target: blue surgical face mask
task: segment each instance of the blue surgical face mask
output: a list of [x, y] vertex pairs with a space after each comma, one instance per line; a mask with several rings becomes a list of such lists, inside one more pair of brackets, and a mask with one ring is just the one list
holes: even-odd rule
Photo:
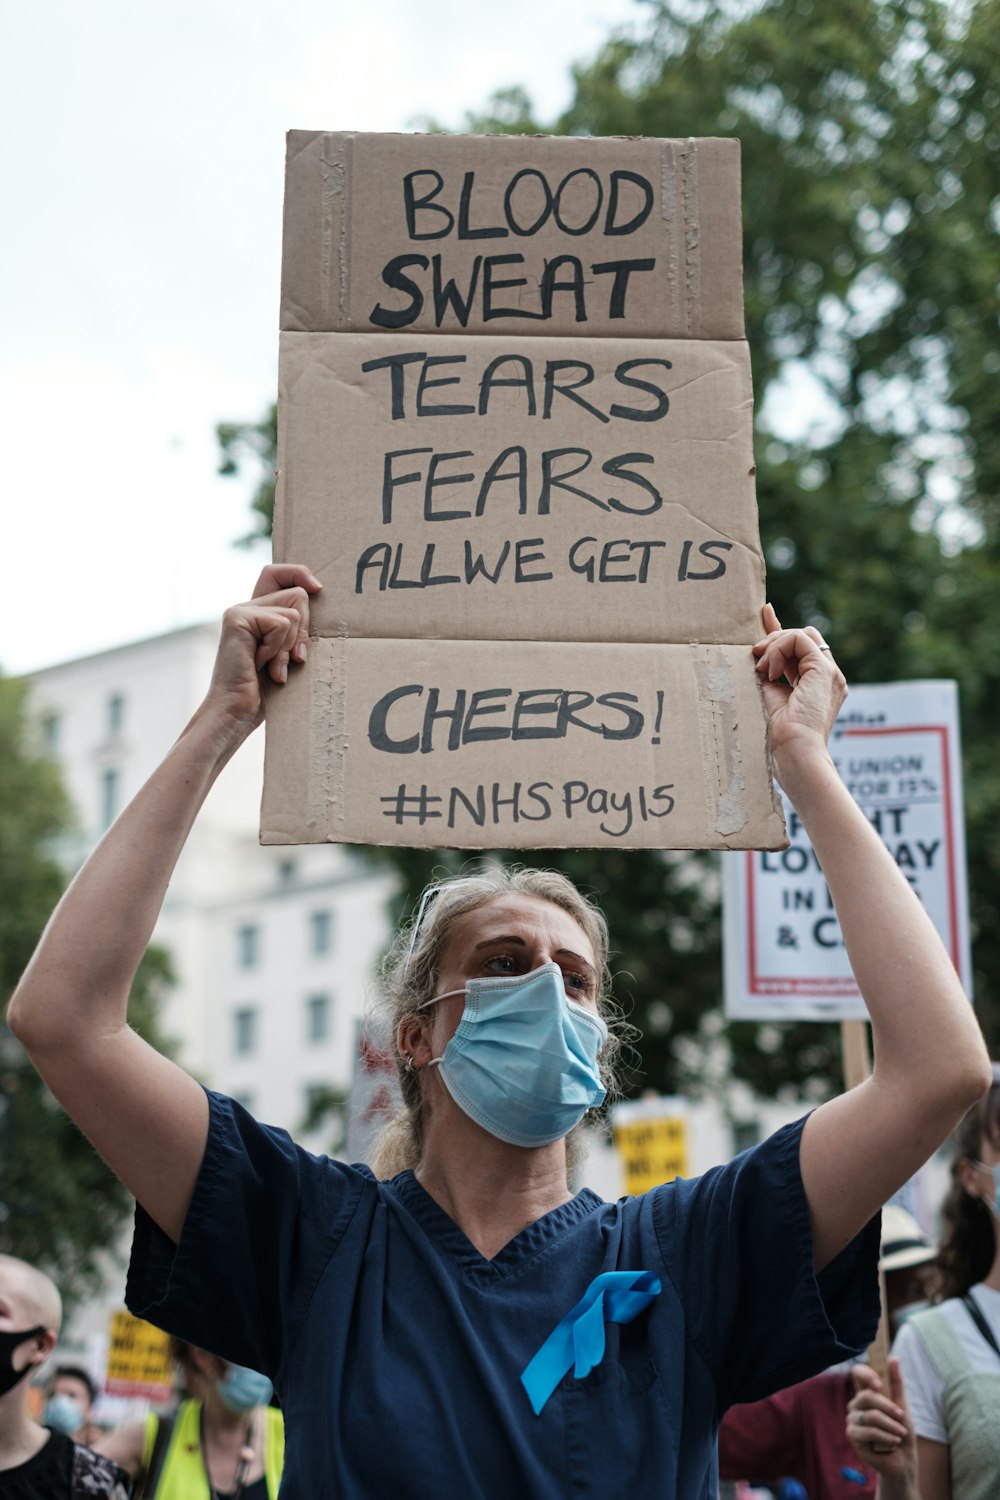
[[246, 1367], [230, 1364], [226, 1375], [216, 1388], [221, 1399], [231, 1411], [243, 1413], [268, 1404], [273, 1393], [272, 1383], [266, 1376]]
[[84, 1419], [84, 1409], [78, 1401], [64, 1393], [56, 1393], [48, 1398], [42, 1410], [41, 1423], [52, 1430], [71, 1435], [82, 1426]]
[[[524, 976], [501, 976], [469, 980], [464, 989], [466, 1002], [461, 1021], [440, 1059], [432, 1060], [452, 1098], [467, 1115], [495, 1137], [520, 1147], [540, 1147], [561, 1139], [605, 1098], [596, 1059], [608, 1035], [604, 1021], [565, 994], [563, 973], [556, 963], [545, 963]], [[464, 991], [458, 989], [433, 998], [427, 1005]]]

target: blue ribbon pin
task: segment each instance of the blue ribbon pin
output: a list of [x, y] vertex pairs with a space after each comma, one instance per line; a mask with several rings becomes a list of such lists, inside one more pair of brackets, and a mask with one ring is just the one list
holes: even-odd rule
[[606, 1345], [605, 1322], [627, 1324], [647, 1307], [661, 1290], [660, 1280], [650, 1271], [606, 1272], [592, 1281], [581, 1299], [561, 1321], [538, 1350], [520, 1377], [536, 1416], [540, 1414], [550, 1396], [571, 1367], [576, 1378], [583, 1378], [603, 1360]]

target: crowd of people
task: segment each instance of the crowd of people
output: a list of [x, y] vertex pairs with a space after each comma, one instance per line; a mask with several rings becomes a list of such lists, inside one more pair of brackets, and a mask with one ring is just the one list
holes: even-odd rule
[[[252, 599], [226, 612], [211, 688], [165, 760], [98, 846], [65, 895], [12, 999], [7, 1018], [47, 1085], [137, 1199], [128, 1306], [177, 1338], [189, 1394], [174, 1418], [99, 1440], [99, 1457], [66, 1433], [32, 1424], [19, 1393], [54, 1346], [59, 1316], [51, 1282], [17, 1261], [5, 1267], [15, 1291], [0, 1308], [0, 1354], [9, 1367], [0, 1407], [0, 1496], [36, 1500], [23, 1471], [46, 1464], [72, 1485], [83, 1463], [88, 1487], [42, 1494], [115, 1494], [146, 1469], [160, 1500], [179, 1500], [194, 1473], [213, 1497], [271, 1497], [284, 1451], [284, 1499], [461, 1495], [463, 1500], [627, 1494], [635, 1500], [710, 1500], [718, 1488], [720, 1420], [727, 1473], [741, 1408], [771, 1401], [767, 1422], [798, 1421], [822, 1372], [860, 1358], [879, 1318], [880, 1211], [963, 1120], [941, 1261], [945, 1301], [902, 1322], [888, 1390], [874, 1373], [835, 1378], [858, 1462], [748, 1478], [811, 1484], [810, 1500], [862, 1493], [876, 1483], [882, 1500], [978, 1500], [989, 1439], [980, 1430], [1000, 1368], [996, 1339], [997, 1092], [976, 1020], [924, 909], [836, 772], [826, 742], [846, 688], [829, 646], [816, 629], [784, 629], [768, 606], [754, 654], [769, 719], [773, 765], [819, 856], [874, 1034], [872, 1078], [720, 1167], [611, 1204], [572, 1183], [582, 1123], [614, 1093], [620, 1023], [609, 993], [609, 935], [601, 912], [561, 874], [497, 866], [432, 888], [388, 957], [383, 985], [403, 1100], [370, 1169], [312, 1156], [151, 1049], [127, 1026], [127, 996], [188, 832], [218, 773], [264, 716], [264, 683], [277, 692], [308, 656], [310, 598], [322, 586], [305, 567], [266, 567]], [[903, 1248], [889, 1218], [880, 1251], [887, 1276]], [[289, 1441], [266, 1398], [273, 1381]]]

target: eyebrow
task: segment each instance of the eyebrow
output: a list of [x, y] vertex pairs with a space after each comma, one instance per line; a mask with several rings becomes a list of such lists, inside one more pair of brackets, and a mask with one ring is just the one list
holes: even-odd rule
[[[515, 934], [506, 934], [489, 938], [474, 945], [476, 951], [502, 943], [510, 943], [524, 947], [528, 946], [523, 938]], [[556, 950], [557, 956], [562, 956], [574, 959], [596, 975], [595, 966], [581, 955], [572, 950], [561, 948]]]

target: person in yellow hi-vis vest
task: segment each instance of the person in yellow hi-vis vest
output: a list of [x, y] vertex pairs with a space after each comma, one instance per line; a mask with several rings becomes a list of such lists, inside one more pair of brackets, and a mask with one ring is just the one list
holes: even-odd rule
[[272, 1392], [271, 1381], [256, 1372], [229, 1362], [175, 1338], [172, 1349], [183, 1372], [188, 1395], [172, 1418], [152, 1414], [105, 1437], [99, 1448], [139, 1481], [137, 1493], [144, 1500], [277, 1500], [284, 1455], [284, 1431], [281, 1413], [268, 1405]]

